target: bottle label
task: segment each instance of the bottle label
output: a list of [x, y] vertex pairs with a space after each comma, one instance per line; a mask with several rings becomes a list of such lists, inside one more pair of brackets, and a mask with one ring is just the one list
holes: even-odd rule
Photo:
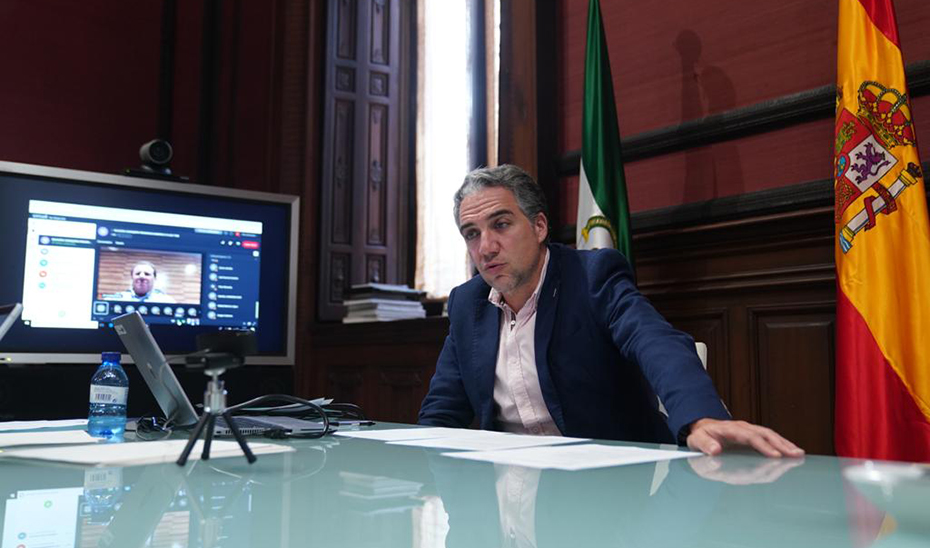
[[103, 404], [126, 405], [128, 397], [128, 387], [121, 387], [107, 386], [92, 384], [90, 387], [90, 404]]
[[122, 468], [95, 468], [85, 470], [84, 485], [84, 490], [87, 491], [98, 489], [117, 489], [122, 487]]

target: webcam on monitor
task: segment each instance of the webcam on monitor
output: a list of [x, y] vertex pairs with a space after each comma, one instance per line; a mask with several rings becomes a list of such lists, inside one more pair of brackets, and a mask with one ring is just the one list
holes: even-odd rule
[[154, 139], [140, 146], [140, 158], [142, 162], [142, 168], [166, 174], [171, 174], [169, 164], [173, 156], [173, 151], [169, 142], [161, 139]]
[[188, 182], [189, 178], [174, 175], [170, 167], [170, 163], [173, 157], [173, 150], [169, 142], [163, 139], [154, 139], [145, 143], [140, 147], [139, 152], [141, 163], [140, 168], [131, 168], [125, 170], [125, 174], [130, 176], [160, 179], [183, 182]]

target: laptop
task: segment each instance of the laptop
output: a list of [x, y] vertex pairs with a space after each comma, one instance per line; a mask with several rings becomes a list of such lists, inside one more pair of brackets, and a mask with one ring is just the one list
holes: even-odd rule
[[[181, 386], [146, 324], [137, 311], [113, 319], [115, 329], [166, 417], [180, 428], [191, 427], [196, 424], [199, 418], [193, 406]], [[283, 430], [290, 433], [306, 433], [317, 432], [322, 429], [322, 423], [289, 417], [271, 416], [242, 416], [233, 418], [242, 435], [261, 435], [270, 430]], [[214, 429], [214, 436], [231, 436], [232, 432], [222, 417], [217, 417]]]
[[19, 302], [14, 304], [4, 305], [0, 305], [0, 340], [2, 340], [5, 335], [14, 324], [20, 315], [22, 310], [22, 306]]

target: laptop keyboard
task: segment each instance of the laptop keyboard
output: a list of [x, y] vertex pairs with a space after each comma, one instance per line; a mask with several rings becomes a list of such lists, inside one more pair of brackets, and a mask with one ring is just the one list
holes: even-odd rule
[[[322, 430], [323, 426], [321, 423], [288, 417], [284, 416], [251, 418], [246, 416], [237, 416], [232, 418], [242, 434], [246, 436], [263, 434], [267, 431], [273, 429], [281, 429], [286, 431], [299, 432], [305, 432], [317, 430]], [[215, 431], [228, 430], [228, 426], [222, 416], [216, 418]], [[219, 435], [231, 435], [231, 432], [224, 432]]]
[[[237, 427], [243, 435], [251, 435], [261, 433], [269, 429], [269, 425], [265, 422], [241, 416], [233, 418]], [[228, 428], [228, 425], [223, 417], [217, 417], [216, 422], [216, 427], [221, 428]]]

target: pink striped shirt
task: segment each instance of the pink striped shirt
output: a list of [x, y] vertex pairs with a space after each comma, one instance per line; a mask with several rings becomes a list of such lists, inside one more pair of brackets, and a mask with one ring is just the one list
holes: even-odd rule
[[536, 365], [534, 339], [538, 296], [545, 279], [549, 260], [549, 252], [547, 248], [539, 282], [534, 292], [518, 313], [514, 313], [504, 300], [500, 292], [492, 288], [487, 299], [500, 309], [502, 315], [493, 394], [499, 428], [507, 432], [540, 435], [562, 435], [548, 411], [542, 395]]

